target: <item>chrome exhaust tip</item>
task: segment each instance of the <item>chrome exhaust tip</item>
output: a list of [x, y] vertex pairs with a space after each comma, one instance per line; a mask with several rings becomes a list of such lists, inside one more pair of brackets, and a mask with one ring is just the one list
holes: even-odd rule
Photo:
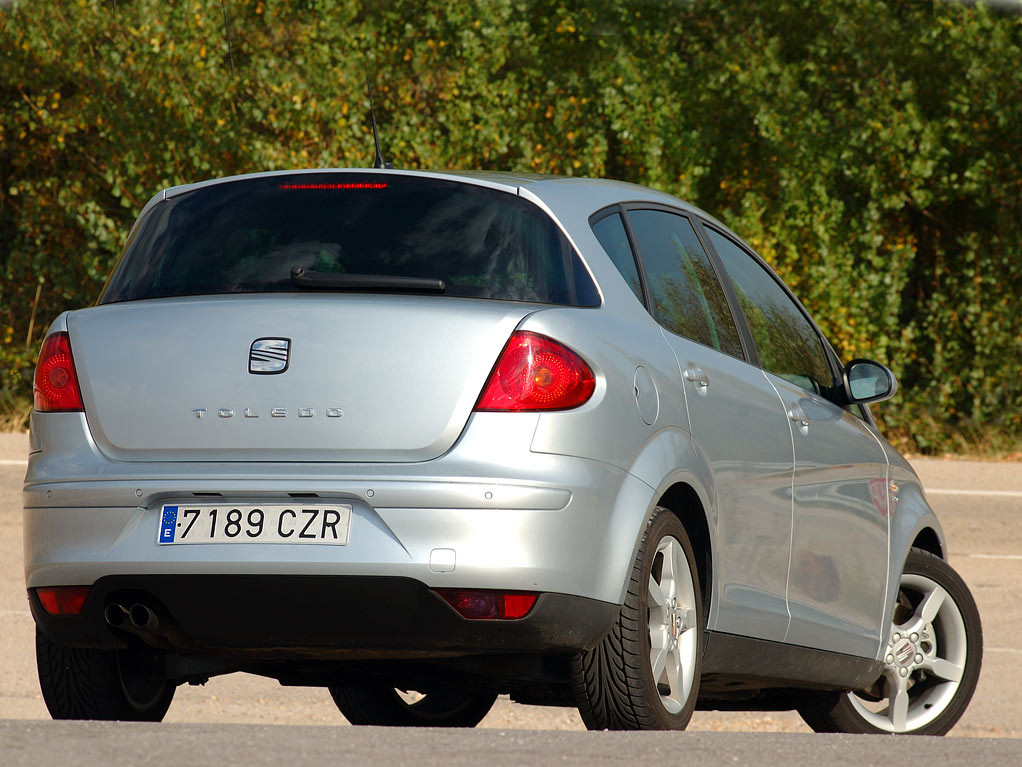
[[149, 606], [139, 603], [135, 603], [127, 612], [132, 625], [137, 629], [143, 630], [156, 631], [159, 627], [159, 620], [155, 612]]
[[104, 618], [107, 624], [112, 627], [119, 627], [123, 625], [128, 616], [128, 610], [123, 605], [116, 603], [110, 603], [104, 610]]

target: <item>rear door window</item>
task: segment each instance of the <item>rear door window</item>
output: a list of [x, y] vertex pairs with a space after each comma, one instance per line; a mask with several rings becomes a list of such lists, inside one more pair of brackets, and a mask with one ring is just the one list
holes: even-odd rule
[[294, 267], [325, 274], [443, 279], [447, 295], [579, 306], [598, 306], [599, 295], [579, 256], [550, 217], [533, 204], [513, 194], [466, 183], [413, 176], [374, 174], [313, 173], [241, 179], [212, 185], [178, 195], [156, 205], [140, 223], [102, 297], [101, 303], [184, 295], [297, 291], [290, 274]]
[[740, 338], [723, 290], [693, 227], [687, 217], [660, 210], [628, 210], [628, 216], [654, 301], [654, 316], [663, 327], [675, 333], [740, 359], [744, 359]]

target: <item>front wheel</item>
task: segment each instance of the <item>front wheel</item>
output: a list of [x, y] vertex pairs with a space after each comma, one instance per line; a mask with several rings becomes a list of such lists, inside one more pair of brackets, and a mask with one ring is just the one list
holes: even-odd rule
[[922, 550], [912, 549], [906, 561], [883, 660], [885, 664], [882, 676], [869, 689], [848, 693], [816, 696], [799, 708], [799, 714], [817, 732], [884, 733], [943, 735], [955, 725], [966, 709], [978, 681], [982, 657], [982, 631], [978, 611], [966, 584], [944, 560]]
[[126, 650], [107, 650], [65, 647], [52, 642], [36, 628], [36, 653], [38, 674], [43, 698], [51, 717], [58, 720], [111, 720], [153, 722], [162, 721], [174, 696], [176, 684], [162, 676], [161, 656], [156, 652], [148, 649]]
[[441, 690], [425, 693], [407, 692], [381, 684], [334, 685], [327, 688], [339, 710], [352, 725], [446, 727], [474, 727], [488, 714], [496, 699], [496, 693], [449, 690]]
[[659, 507], [649, 524], [633, 566], [627, 594], [618, 619], [608, 635], [592, 650], [577, 655], [572, 663], [573, 687], [580, 714], [588, 729], [685, 729], [691, 717], [697, 698], [704, 620], [697, 572], [692, 547], [683, 525], [672, 512]]

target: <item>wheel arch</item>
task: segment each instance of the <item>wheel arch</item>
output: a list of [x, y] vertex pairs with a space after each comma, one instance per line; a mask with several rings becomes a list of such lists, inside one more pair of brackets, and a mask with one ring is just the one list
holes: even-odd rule
[[659, 497], [656, 505], [668, 510], [679, 519], [687, 533], [695, 555], [704, 614], [708, 619], [712, 602], [714, 567], [713, 540], [705, 508], [699, 494], [691, 484], [680, 480], [667, 488]]
[[918, 531], [911, 545], [912, 548], [918, 548], [926, 551], [942, 559], [947, 559], [941, 539], [937, 532], [931, 527], [927, 526]]
[[629, 469], [629, 473], [639, 479], [653, 490], [645, 521], [635, 538], [630, 561], [634, 561], [645, 530], [657, 506], [666, 508], [679, 518], [690, 538], [696, 557], [705, 617], [708, 627], [715, 619], [715, 572], [714, 563], [718, 562], [714, 532], [716, 510], [712, 502], [716, 495], [713, 472], [706, 458], [689, 433], [680, 429], [663, 429], [648, 441]]
[[[927, 502], [920, 483], [914, 474], [894, 471], [892, 477], [898, 486], [898, 495], [892, 498], [890, 521], [890, 555], [887, 596], [882, 626], [890, 626], [898, 591], [898, 585], [909, 553], [913, 547], [918, 547], [946, 561], [947, 557], [947, 545], [940, 523]], [[881, 656], [885, 645], [882, 640], [878, 649], [877, 659]]]

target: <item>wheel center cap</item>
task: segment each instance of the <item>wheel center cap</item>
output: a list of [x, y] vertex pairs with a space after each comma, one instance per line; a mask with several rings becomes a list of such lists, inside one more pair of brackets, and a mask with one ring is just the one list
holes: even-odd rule
[[895, 658], [897, 663], [901, 666], [910, 665], [915, 654], [915, 650], [914, 646], [911, 642], [906, 640], [902, 645], [895, 650]]

